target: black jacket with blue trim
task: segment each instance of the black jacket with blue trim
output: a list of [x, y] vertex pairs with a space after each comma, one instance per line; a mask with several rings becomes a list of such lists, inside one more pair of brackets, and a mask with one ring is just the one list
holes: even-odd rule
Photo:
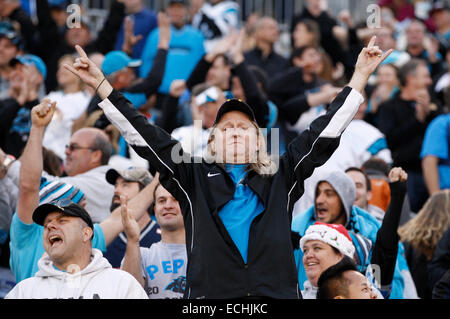
[[160, 173], [160, 182], [179, 202], [183, 214], [186, 231], [186, 244], [188, 256], [186, 298], [237, 298], [249, 296], [263, 296], [275, 298], [301, 298], [297, 281], [297, 274], [291, 238], [292, 207], [304, 192], [304, 180], [310, 176], [315, 168], [325, 163], [339, 145], [340, 136], [357, 111], [363, 99], [360, 93], [346, 86], [330, 105], [328, 112], [311, 123], [310, 128], [304, 132], [288, 146], [285, 154], [279, 158], [279, 169], [273, 176], [264, 177], [251, 170], [247, 175], [244, 182], [257, 194], [264, 207], [264, 211], [253, 220], [250, 229], [247, 264], [244, 262], [237, 248], [219, 217], [218, 212], [232, 198], [235, 191], [235, 184], [222, 165], [208, 162], [200, 158], [193, 158], [181, 149], [181, 144], [160, 128], [149, 123], [146, 118], [137, 112], [121, 93], [115, 90], [99, 104], [108, 118], [119, 130], [122, 135], [140, 156], [148, 160], [151, 166]]

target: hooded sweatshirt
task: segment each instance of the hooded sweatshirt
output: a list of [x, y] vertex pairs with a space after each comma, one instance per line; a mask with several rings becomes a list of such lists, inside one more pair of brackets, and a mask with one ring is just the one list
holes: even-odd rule
[[[334, 171], [323, 178], [318, 182], [326, 181], [333, 187], [340, 198], [343, 204], [346, 215], [346, 221], [344, 226], [353, 233], [358, 234], [360, 238], [351, 235], [353, 243], [356, 249], [355, 253], [360, 267], [358, 267], [361, 272], [366, 273], [367, 267], [370, 261], [373, 248], [377, 238], [377, 233], [381, 225], [371, 214], [353, 205], [356, 195], [356, 189], [352, 180], [344, 172], [338, 171]], [[389, 296], [390, 299], [399, 299], [413, 297], [409, 294], [410, 286], [407, 282], [408, 276], [410, 276], [406, 261], [403, 254], [404, 248], [399, 243], [397, 259], [394, 275], [392, 282], [392, 289]], [[316, 210], [314, 205], [307, 210], [295, 216], [292, 221], [291, 230], [297, 233], [302, 237], [305, 233], [307, 228], [316, 221]], [[297, 266], [299, 286], [303, 294], [304, 284], [307, 279], [302, 262], [303, 254], [300, 249], [294, 249], [294, 255]], [[373, 243], [369, 251], [365, 246], [361, 240], [361, 235]]]
[[15, 286], [8, 294], [5, 299], [41, 299], [45, 298], [58, 299], [148, 299], [147, 295], [142, 287], [133, 276], [126, 272], [118, 269], [113, 269], [109, 262], [104, 258], [100, 250], [92, 249], [91, 262], [82, 270], [73, 274], [62, 271], [56, 268], [48, 255], [41, 258], [38, 263], [39, 269], [35, 276], [22, 281]]

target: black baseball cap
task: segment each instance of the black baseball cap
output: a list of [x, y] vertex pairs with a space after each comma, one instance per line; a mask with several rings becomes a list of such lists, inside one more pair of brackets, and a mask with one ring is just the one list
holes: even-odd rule
[[226, 100], [219, 109], [215, 120], [214, 125], [216, 125], [220, 120], [223, 116], [225, 114], [231, 111], [237, 111], [241, 112], [245, 114], [249, 117], [251, 121], [256, 122], [255, 116], [253, 111], [249, 105], [240, 99], [232, 98], [234, 99], [230, 99]]
[[87, 211], [81, 206], [75, 203], [70, 200], [65, 198], [60, 200], [49, 203], [43, 204], [37, 207], [34, 211], [32, 217], [33, 221], [37, 224], [42, 226], [44, 225], [44, 221], [47, 215], [53, 212], [61, 212], [62, 214], [67, 216], [78, 217], [85, 221], [90, 228], [94, 229], [93, 223], [91, 218]]
[[105, 176], [108, 183], [115, 185], [118, 177], [120, 176], [125, 180], [129, 182], [137, 182], [144, 186], [146, 186], [151, 183], [152, 177], [147, 169], [138, 167], [130, 167], [126, 169], [119, 171], [113, 168], [108, 170]]
[[10, 40], [12, 44], [16, 46], [19, 50], [23, 48], [23, 41], [21, 36], [19, 32], [14, 28], [12, 24], [6, 21], [2, 21], [4, 22], [0, 22], [0, 38], [4, 37]]
[[442, 1], [435, 1], [432, 6], [429, 12], [429, 16], [431, 17], [435, 12], [442, 10], [449, 10], [449, 6], [446, 2]]

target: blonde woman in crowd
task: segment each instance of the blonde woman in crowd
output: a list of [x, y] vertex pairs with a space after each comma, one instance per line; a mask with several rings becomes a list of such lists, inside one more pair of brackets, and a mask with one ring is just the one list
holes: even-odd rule
[[419, 296], [427, 299], [431, 298], [431, 287], [427, 286], [428, 279], [426, 274], [428, 273], [427, 266], [433, 257], [436, 246], [439, 240], [450, 225], [450, 190], [446, 189], [439, 192], [430, 197], [416, 216], [404, 225], [400, 227], [398, 231], [402, 242], [405, 246], [405, 252], [407, 261]]
[[65, 159], [65, 147], [69, 142], [72, 134], [74, 122], [84, 113], [89, 103], [91, 96], [85, 91], [85, 87], [82, 81], [76, 76], [61, 66], [65, 64], [75, 62], [75, 57], [71, 55], [65, 55], [60, 58], [58, 65], [58, 70], [56, 76], [60, 89], [49, 93], [48, 98], [56, 102], [56, 109], [55, 114], [44, 135], [43, 144], [47, 149], [51, 150], [58, 155], [61, 159]]

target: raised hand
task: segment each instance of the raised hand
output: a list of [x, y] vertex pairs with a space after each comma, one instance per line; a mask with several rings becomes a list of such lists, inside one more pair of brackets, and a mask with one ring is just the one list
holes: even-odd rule
[[400, 167], [395, 167], [391, 169], [388, 175], [389, 181], [391, 182], [395, 182], [399, 181], [404, 182], [406, 181], [408, 176], [406, 172]]
[[124, 41], [122, 47], [122, 51], [126, 52], [127, 54], [131, 54], [132, 52], [133, 47], [142, 39], [142, 35], [137, 35], [137, 37], [134, 33], [134, 20], [127, 16], [124, 20]]
[[216, 57], [220, 55], [225, 54], [230, 50], [235, 43], [239, 35], [238, 33], [234, 32], [233, 33], [233, 29], [228, 35], [224, 37], [219, 41], [216, 44], [211, 51], [205, 57], [205, 58], [208, 62], [212, 63]]
[[235, 64], [238, 64], [245, 60], [244, 59], [243, 49], [245, 37], [245, 29], [243, 28], [236, 34], [238, 35], [233, 37], [234, 41], [235, 42], [230, 51], [230, 55], [231, 55]]
[[435, 63], [439, 61], [437, 55], [439, 51], [439, 40], [432, 36], [429, 36], [424, 39], [424, 48], [426, 49], [430, 63]]
[[103, 99], [109, 96], [109, 95], [113, 89], [99, 68], [94, 62], [90, 60], [84, 50], [78, 45], [76, 45], [75, 48], [81, 57], [78, 57], [73, 64], [74, 65], [64, 64], [64, 67], [71, 72], [76, 75], [86, 84], [93, 88], [99, 96]]
[[95, 89], [97, 88], [100, 83], [104, 78], [102, 71], [98, 68], [96, 64], [90, 60], [84, 50], [78, 45], [76, 45], [75, 48], [81, 57], [75, 59], [74, 65], [64, 64], [65, 68], [73, 73], [79, 77], [86, 84], [90, 86]]
[[31, 109], [31, 116], [32, 126], [44, 128], [49, 124], [52, 118], [55, 111], [56, 106], [56, 102], [52, 102], [49, 98], [44, 98], [41, 102], [41, 103], [35, 106]]
[[349, 28], [353, 28], [354, 26], [354, 24], [353, 19], [349, 10], [347, 9], [346, 9], [339, 12], [338, 15], [339, 20], [340, 20]]
[[392, 48], [384, 53], [382, 51], [379, 47], [375, 45], [376, 40], [376, 36], [373, 36], [368, 43], [367, 47], [363, 48], [358, 57], [357, 61], [355, 65], [355, 72], [360, 72], [368, 77], [373, 73], [380, 63], [386, 59], [393, 50]]
[[171, 35], [170, 26], [170, 20], [168, 16], [163, 12], [159, 12], [157, 18], [158, 23], [159, 35], [158, 48], [161, 48], [168, 49]]
[[121, 210], [122, 222], [125, 233], [128, 241], [139, 242], [140, 232], [140, 228], [137, 221], [135, 219], [130, 210], [127, 206], [128, 199], [127, 196], [122, 195], [121, 197], [120, 195]]
[[416, 113], [416, 117], [418, 121], [424, 123], [431, 110], [430, 107], [431, 100], [427, 89], [420, 89], [415, 92], [415, 96], [414, 98], [416, 102], [415, 109]]
[[186, 89], [186, 84], [185, 80], [173, 80], [170, 86], [169, 94], [174, 97], [180, 97]]
[[368, 43], [367, 47], [363, 48], [358, 57], [357, 61], [355, 65], [355, 70], [352, 77], [351, 81], [348, 85], [361, 93], [363, 91], [367, 83], [369, 77], [375, 70], [379, 66], [381, 62], [385, 60], [393, 50], [392, 48], [384, 53], [379, 47], [375, 45], [376, 37], [377, 36], [373, 36]]

